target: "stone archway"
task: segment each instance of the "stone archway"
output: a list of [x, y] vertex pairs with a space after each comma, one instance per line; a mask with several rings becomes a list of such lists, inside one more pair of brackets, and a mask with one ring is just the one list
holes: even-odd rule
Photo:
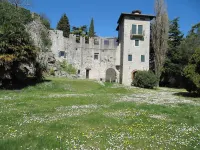
[[106, 80], [104, 81], [109, 82], [116, 82], [116, 71], [112, 68], [110, 68], [106, 70]]

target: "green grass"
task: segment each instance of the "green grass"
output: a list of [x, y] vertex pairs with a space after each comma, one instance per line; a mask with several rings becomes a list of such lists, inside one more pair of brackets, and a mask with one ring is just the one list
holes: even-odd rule
[[[19, 90], [8, 91], [4, 90], [0, 91], [0, 150], [37, 149], [121, 149], [176, 149], [184, 150], [191, 149], [200, 149], [200, 98], [196, 98], [176, 96], [176, 94], [185, 90], [169, 89], [148, 90], [144, 89], [123, 87], [116, 84], [105, 83], [104, 86], [94, 81], [86, 80], [72, 80], [61, 78], [49, 78], [49, 81]], [[158, 102], [154, 103], [149, 103], [155, 99], [160, 100], [173, 100], [174, 103], [167, 104]], [[141, 102], [146, 99], [149, 101]], [[137, 99], [142, 101], [135, 101]]]

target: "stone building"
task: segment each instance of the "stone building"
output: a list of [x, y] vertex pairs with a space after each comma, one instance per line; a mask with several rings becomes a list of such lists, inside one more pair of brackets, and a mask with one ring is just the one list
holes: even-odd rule
[[52, 43], [51, 51], [55, 54], [56, 59], [61, 60], [65, 59], [71, 64], [77, 68], [77, 73], [80, 77], [84, 78], [95, 79], [105, 81], [114, 82], [118, 82], [126, 85], [130, 85], [134, 77], [135, 71], [140, 70], [149, 70], [149, 56], [150, 34], [150, 22], [155, 16], [141, 14], [141, 11], [134, 11], [131, 13], [122, 13], [119, 18], [118, 23], [117, 29], [118, 33], [118, 38], [107, 38], [97, 37], [89, 39], [89, 43], [85, 43], [85, 38], [83, 37], [80, 38], [80, 43], [76, 42], [76, 35], [71, 35], [67, 38], [63, 37], [63, 32], [58, 30], [51, 30], [50, 32]]

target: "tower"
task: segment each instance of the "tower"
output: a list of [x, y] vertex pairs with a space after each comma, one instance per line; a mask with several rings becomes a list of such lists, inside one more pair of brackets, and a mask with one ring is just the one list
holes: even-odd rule
[[122, 13], [119, 18], [118, 22], [118, 26], [116, 30], [118, 31], [118, 38], [120, 49], [120, 83], [124, 84], [125, 85], [130, 85], [134, 77], [134, 73], [138, 70], [149, 70], [149, 66], [150, 36], [150, 21], [155, 17], [152, 15], [146, 15], [141, 13], [141, 11], [137, 10], [130, 13]]

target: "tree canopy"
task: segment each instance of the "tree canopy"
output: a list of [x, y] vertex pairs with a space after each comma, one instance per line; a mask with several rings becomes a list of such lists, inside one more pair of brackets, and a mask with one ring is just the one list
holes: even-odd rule
[[61, 18], [57, 25], [57, 29], [60, 30], [64, 31], [63, 32], [63, 36], [68, 38], [70, 33], [70, 25], [69, 20], [66, 14], [64, 14]]
[[92, 17], [89, 30], [89, 37], [94, 37], [95, 36], [94, 25], [94, 19]]

